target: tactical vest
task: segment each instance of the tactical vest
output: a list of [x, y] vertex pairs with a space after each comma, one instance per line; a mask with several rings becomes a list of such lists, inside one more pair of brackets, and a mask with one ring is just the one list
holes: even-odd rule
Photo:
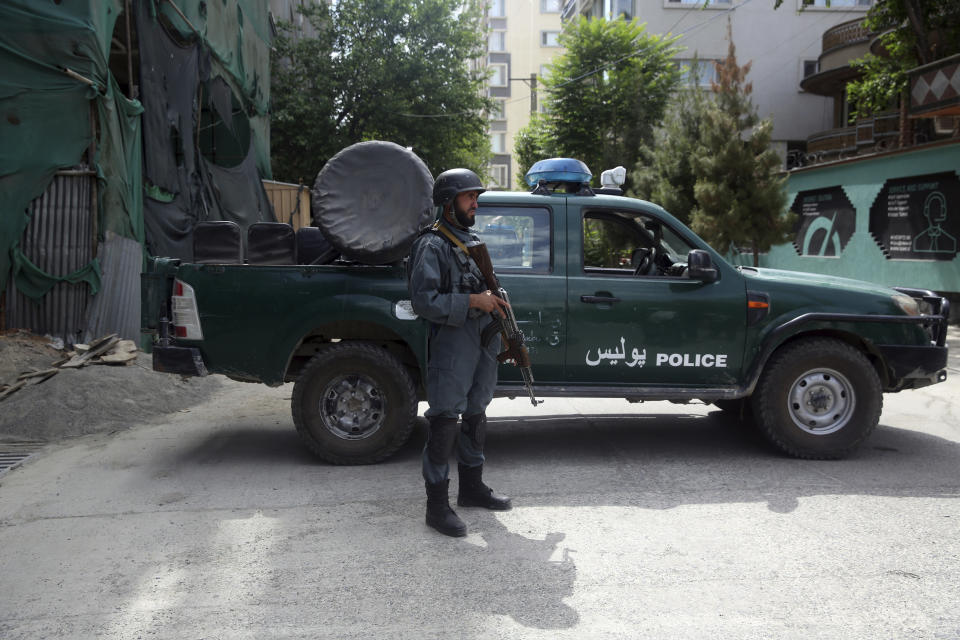
[[[430, 228], [430, 232], [444, 239], [452, 249], [452, 253], [459, 267], [461, 275], [459, 282], [450, 284], [456, 287], [456, 293], [481, 293], [489, 289], [482, 274], [473, 259], [439, 228], [439, 221]], [[477, 310], [471, 308], [471, 312]]]

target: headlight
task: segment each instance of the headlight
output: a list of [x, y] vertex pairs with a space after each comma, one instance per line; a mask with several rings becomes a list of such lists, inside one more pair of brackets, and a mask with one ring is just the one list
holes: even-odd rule
[[906, 295], [895, 295], [891, 296], [893, 300], [901, 309], [906, 314], [912, 316], [916, 316], [920, 315], [919, 305], [915, 299]]

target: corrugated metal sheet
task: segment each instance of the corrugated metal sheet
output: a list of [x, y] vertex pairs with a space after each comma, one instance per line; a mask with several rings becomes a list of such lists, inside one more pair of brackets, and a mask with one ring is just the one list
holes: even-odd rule
[[[60, 276], [68, 275], [86, 265], [93, 257], [94, 222], [91, 213], [91, 201], [94, 178], [85, 171], [81, 170], [56, 175], [44, 194], [31, 202], [31, 219], [21, 239], [20, 248], [29, 260], [51, 275]], [[19, 292], [12, 279], [8, 288], [6, 322], [7, 328], [27, 329], [34, 333], [63, 339], [64, 343], [71, 345], [80, 341], [84, 330], [89, 288], [87, 284], [59, 283], [38, 303]]]
[[102, 287], [89, 306], [89, 313], [84, 341], [89, 342], [105, 335], [116, 333], [122, 338], [133, 340], [139, 343], [140, 331], [140, 276], [143, 258], [143, 249], [137, 241], [120, 236], [108, 231], [98, 254], [102, 272]]
[[295, 230], [305, 226], [311, 226], [312, 216], [310, 206], [310, 190], [303, 185], [279, 182], [268, 180], [262, 180], [268, 198], [271, 203], [277, 221], [291, 224]]

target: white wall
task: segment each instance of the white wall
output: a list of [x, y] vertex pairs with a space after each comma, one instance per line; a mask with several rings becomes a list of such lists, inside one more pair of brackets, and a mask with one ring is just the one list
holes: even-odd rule
[[752, 60], [752, 67], [746, 81], [753, 83], [753, 100], [761, 117], [773, 116], [774, 122], [774, 140], [802, 140], [814, 133], [831, 128], [833, 108], [831, 99], [802, 92], [799, 88], [803, 59], [814, 60], [821, 54], [822, 34], [830, 27], [863, 15], [868, 7], [837, 6], [843, 2], [832, 2], [833, 8], [809, 8], [799, 11], [800, 0], [785, 0], [779, 9], [774, 10], [774, 0], [735, 0], [727, 4], [714, 4], [704, 8], [702, 0], [689, 4], [672, 3], [667, 0], [635, 0], [634, 5], [636, 15], [651, 33], [671, 33], [682, 36], [678, 43], [687, 49], [680, 57], [691, 57], [694, 51], [702, 58], [723, 58], [727, 52], [727, 24], [729, 19], [739, 65]]

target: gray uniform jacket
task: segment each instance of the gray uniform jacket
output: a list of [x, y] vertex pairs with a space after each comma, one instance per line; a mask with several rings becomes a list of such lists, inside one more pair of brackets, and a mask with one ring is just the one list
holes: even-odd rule
[[[491, 400], [496, 383], [496, 356], [500, 349], [499, 335], [485, 347], [481, 343], [481, 332], [492, 320], [488, 314], [469, 307], [469, 294], [482, 292], [488, 288], [474, 262], [460, 249], [444, 237], [433, 233], [425, 233], [417, 239], [413, 246], [409, 263], [409, 286], [413, 311], [431, 323], [428, 351], [427, 391], [430, 408], [424, 415], [453, 417], [460, 415], [468, 416], [483, 412]], [[477, 236], [448, 225], [456, 237], [466, 244], [480, 240]]]

